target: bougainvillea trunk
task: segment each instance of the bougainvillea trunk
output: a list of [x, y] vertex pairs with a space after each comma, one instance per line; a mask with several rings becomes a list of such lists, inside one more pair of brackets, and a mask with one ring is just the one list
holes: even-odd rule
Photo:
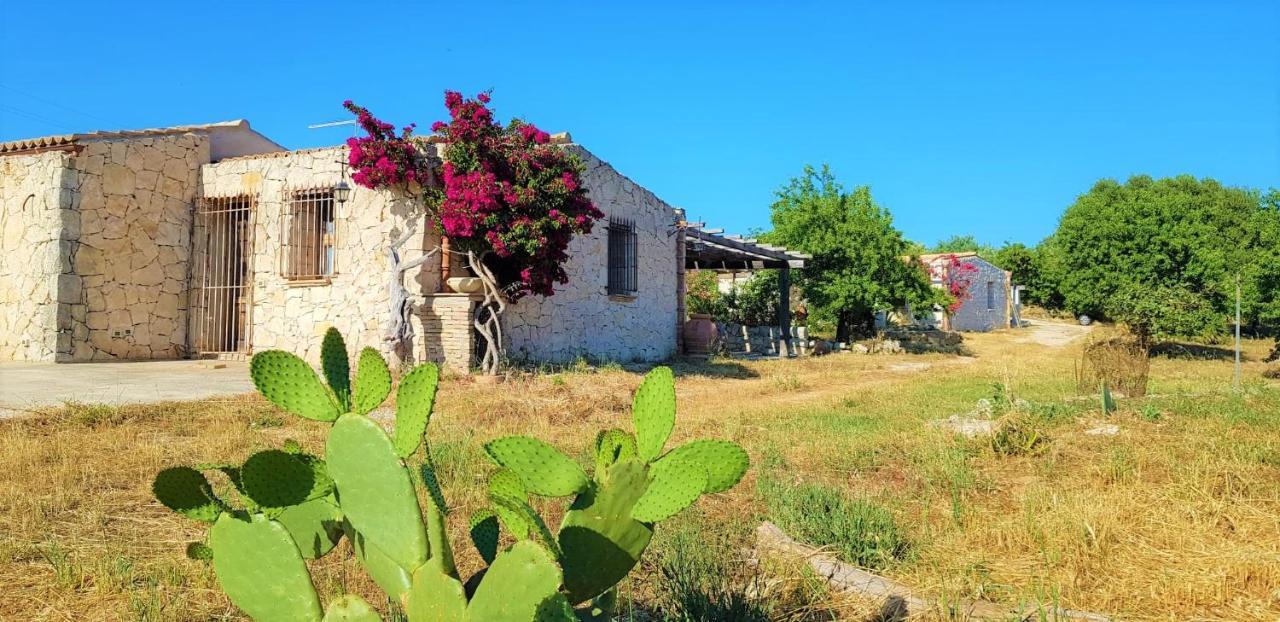
[[504, 297], [492, 272], [484, 263], [482, 258], [473, 251], [468, 251], [467, 256], [470, 269], [479, 277], [483, 285], [483, 298], [473, 318], [473, 325], [484, 341], [484, 351], [478, 366], [487, 375], [496, 375], [501, 363], [505, 358], [501, 319], [505, 306]]

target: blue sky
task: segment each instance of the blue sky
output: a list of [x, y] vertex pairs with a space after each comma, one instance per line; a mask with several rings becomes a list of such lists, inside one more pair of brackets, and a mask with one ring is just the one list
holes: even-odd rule
[[692, 217], [736, 232], [766, 226], [773, 191], [807, 164], [829, 163], [845, 186], [867, 184], [909, 237], [929, 243], [955, 233], [971, 233], [988, 242], [1036, 241], [1052, 232], [1063, 209], [1098, 178], [1189, 173], [1249, 187], [1280, 186], [1280, 2], [1204, 2], [692, 3], [453, 3], [302, 2], [29, 3], [0, 20], [0, 140], [96, 129], [135, 128], [242, 118], [291, 149], [338, 143], [350, 130], [307, 130], [311, 123], [345, 118], [340, 102], [351, 97], [391, 122], [428, 124], [444, 116], [441, 93], [446, 87], [470, 93], [491, 88], [499, 117], [521, 116], [550, 131], [571, 130], [576, 140]]

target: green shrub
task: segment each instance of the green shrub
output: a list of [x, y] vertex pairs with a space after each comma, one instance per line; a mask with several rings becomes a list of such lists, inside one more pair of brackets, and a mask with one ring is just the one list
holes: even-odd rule
[[663, 539], [657, 548], [660, 552], [657, 565], [659, 580], [657, 586], [660, 612], [663, 620], [674, 622], [717, 622], [722, 621], [767, 622], [778, 605], [766, 594], [764, 582], [758, 567], [744, 563], [734, 544], [720, 532], [719, 536], [709, 533], [696, 524], [686, 524]]
[[1046, 444], [1048, 439], [1031, 417], [1023, 415], [1012, 415], [1001, 421], [991, 439], [990, 443], [992, 449], [996, 454], [1004, 456], [1019, 456], [1036, 454]]

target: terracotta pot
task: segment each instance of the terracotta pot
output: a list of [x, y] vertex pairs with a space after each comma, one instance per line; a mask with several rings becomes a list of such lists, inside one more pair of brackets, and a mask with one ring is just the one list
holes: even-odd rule
[[710, 315], [704, 314], [692, 314], [685, 324], [684, 338], [686, 353], [693, 355], [709, 355], [718, 337], [718, 330]]

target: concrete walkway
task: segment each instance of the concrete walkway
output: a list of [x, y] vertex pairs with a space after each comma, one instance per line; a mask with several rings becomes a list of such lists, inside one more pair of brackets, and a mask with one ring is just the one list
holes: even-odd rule
[[0, 417], [17, 415], [34, 408], [74, 401], [115, 405], [177, 400], [196, 400], [215, 396], [247, 393], [255, 391], [248, 373], [248, 363], [240, 361], [155, 361], [57, 364], [41, 363], [0, 363]]

